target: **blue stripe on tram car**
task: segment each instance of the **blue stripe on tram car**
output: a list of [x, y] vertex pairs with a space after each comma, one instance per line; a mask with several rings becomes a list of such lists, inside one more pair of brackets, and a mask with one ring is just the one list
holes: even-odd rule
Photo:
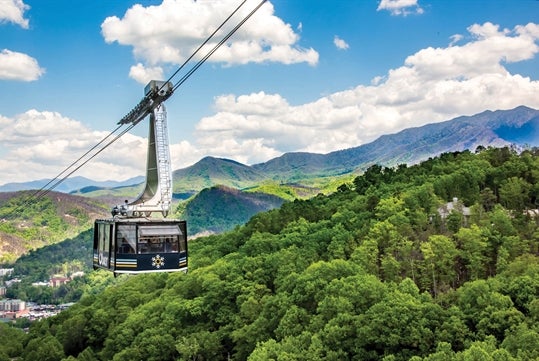
[[137, 259], [122, 259], [118, 258], [117, 260], [116, 258], [116, 267], [119, 268], [137, 268]]
[[184, 256], [179, 259], [179, 267], [185, 267], [187, 264], [187, 257]]

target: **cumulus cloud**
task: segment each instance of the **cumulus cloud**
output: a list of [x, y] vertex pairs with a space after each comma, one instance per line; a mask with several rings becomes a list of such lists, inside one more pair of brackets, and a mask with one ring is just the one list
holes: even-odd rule
[[45, 69], [40, 67], [36, 59], [33, 58], [26, 54], [18, 52], [11, 51], [7, 49], [3, 49], [0, 53], [0, 80], [9, 80], [32, 81], [36, 80], [45, 73]]
[[214, 115], [202, 119], [197, 127], [197, 139], [201, 149], [213, 150], [213, 154], [252, 164], [263, 161], [288, 151], [305, 151], [323, 153], [356, 146], [372, 141], [383, 134], [394, 133], [407, 128], [450, 119], [457, 116], [482, 112], [486, 109], [509, 109], [523, 104], [539, 109], [539, 81], [511, 73], [506, 69], [505, 64], [534, 58], [538, 53], [539, 25], [529, 24], [509, 30], [490, 23], [472, 25], [468, 29], [467, 43], [457, 46], [450, 42], [447, 47], [422, 49], [407, 57], [403, 65], [375, 78], [370, 85], [360, 85], [352, 89], [334, 93], [307, 104], [292, 106], [281, 95], [262, 92], [238, 96], [226, 95], [216, 98]]
[[[231, 13], [237, 5], [237, 1], [227, 0], [164, 0], [161, 5], [147, 7], [137, 4], [130, 8], [122, 18], [114, 16], [106, 18], [101, 26], [103, 37], [107, 43], [116, 43], [133, 47], [133, 54], [142, 64], [136, 66], [135, 70], [153, 68], [167, 64], [177, 65], [183, 63], [211, 34], [224, 21], [224, 16]], [[207, 60], [230, 65], [251, 63], [277, 62], [288, 64], [305, 62], [314, 66], [318, 61], [318, 54], [313, 48], [307, 49], [298, 46], [299, 35], [295, 33], [290, 25], [285, 23], [275, 15], [273, 5], [267, 2], [217, 51]], [[209, 52], [230, 29], [248, 14], [259, 2], [254, 0], [249, 0], [231, 20], [231, 25], [224, 28], [216, 35], [216, 39], [209, 41], [200, 52], [199, 59]], [[139, 73], [132, 70], [130, 75], [140, 82], [144, 77], [135, 78]]]
[[389, 11], [393, 15], [397, 15], [406, 16], [413, 13], [417, 14], [421, 14], [425, 11], [418, 5], [417, 0], [381, 0], [377, 9], [378, 11], [385, 10]]
[[450, 37], [451, 41], [449, 45], [451, 46], [457, 43], [464, 38], [463, 37], [461, 34], [455, 34]]
[[349, 48], [349, 44], [345, 41], [337, 36], [334, 36], [334, 44], [338, 49], [342, 50], [346, 50]]
[[154, 79], [164, 79], [163, 73], [163, 69], [160, 67], [145, 67], [141, 62], [136, 65], [131, 67], [129, 75], [130, 77], [140, 83], [145, 84]]
[[[53, 178], [104, 138], [109, 133], [91, 130], [79, 122], [63, 116], [57, 112], [41, 111], [33, 109], [12, 118], [0, 117], [0, 124], [2, 128], [0, 135], [3, 156], [0, 160], [1, 179], [0, 184], [11, 182], [26, 181], [30, 179], [41, 179], [47, 177]], [[114, 152], [108, 150], [100, 154], [88, 164], [75, 173], [96, 180], [104, 180], [111, 179], [124, 180], [130, 177], [143, 174], [145, 163], [139, 160], [146, 159], [145, 151], [146, 139], [127, 134], [114, 144]], [[73, 160], [69, 155], [73, 155]]]
[[[36, 59], [26, 54], [5, 49], [0, 52], [0, 80], [35, 81], [46, 71], [40, 67]], [[29, 29], [29, 20], [24, 18], [24, 12], [31, 8], [21, 0], [0, 0], [0, 23], [13, 23], [18, 25], [25, 29]]]
[[24, 12], [31, 7], [27, 5], [21, 0], [0, 0], [0, 23], [7, 22], [13, 23], [18, 25], [25, 29], [29, 28], [29, 20], [24, 18]]
[[[109, 131], [92, 130], [81, 123], [55, 112], [43, 111], [33, 109], [12, 118], [0, 115], [0, 155], [0, 184], [57, 177], [62, 172], [61, 179], [90, 157], [82, 156], [109, 135]], [[100, 181], [109, 180], [123, 180], [146, 174], [147, 138], [127, 133], [120, 138], [73, 174]], [[173, 169], [185, 167], [194, 163], [205, 155], [198, 147], [185, 141], [170, 146]], [[114, 138], [115, 134], [107, 138], [106, 143]], [[65, 170], [75, 162], [75, 166]], [[78, 157], [84, 158], [77, 162]], [[96, 153], [91, 151], [90, 156]]]

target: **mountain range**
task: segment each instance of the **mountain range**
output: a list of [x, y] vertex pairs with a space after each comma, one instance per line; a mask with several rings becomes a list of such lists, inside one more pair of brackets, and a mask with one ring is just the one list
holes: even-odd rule
[[289, 180], [307, 176], [319, 176], [336, 175], [363, 170], [374, 163], [386, 166], [394, 166], [402, 163], [413, 164], [445, 152], [461, 151], [467, 149], [474, 150], [479, 146], [490, 147], [499, 147], [514, 144], [535, 146], [539, 145], [539, 111], [523, 106], [510, 110], [487, 111], [471, 116], [463, 116], [446, 121], [413, 128], [406, 129], [395, 134], [381, 136], [373, 142], [356, 147], [324, 154], [298, 153], [287, 153], [282, 156], [261, 164], [254, 165], [253, 169], [266, 174], [282, 177]]
[[[29, 324], [18, 316], [14, 326], [0, 322], [0, 360], [323, 360], [539, 360], [538, 300], [539, 292], [538, 221], [531, 210], [537, 208], [536, 185], [539, 181], [539, 147], [519, 153], [508, 147], [470, 151], [445, 153], [415, 165], [391, 170], [372, 166], [349, 187], [342, 187], [338, 192], [283, 204], [282, 208], [255, 215], [246, 224], [226, 233], [189, 240], [189, 273], [153, 273], [115, 277], [102, 271], [89, 272], [61, 287], [35, 287], [30, 284], [58, 273], [71, 274], [76, 270], [88, 270], [92, 261], [92, 230], [60, 244], [40, 249], [16, 261], [11, 267], [21, 282], [5, 290], [8, 297], [48, 304], [77, 302], [57, 316], [31, 324], [27, 332], [18, 329]], [[223, 199], [202, 209], [205, 213], [236, 201]], [[451, 215], [441, 211], [445, 202], [457, 197]], [[474, 204], [473, 217], [464, 216], [463, 204]], [[156, 255], [155, 272], [159, 272], [166, 257]], [[213, 187], [200, 192], [214, 202]], [[34, 207], [37, 222], [43, 207]], [[71, 209], [63, 202], [59, 215]]]
[[[212, 157], [205, 157], [194, 165], [173, 171], [174, 198], [186, 199], [204, 189], [217, 185], [223, 185], [237, 189], [244, 189], [255, 187], [262, 182], [269, 179], [285, 184], [316, 178], [331, 177], [347, 174], [359, 173], [374, 163], [386, 166], [394, 166], [402, 163], [413, 164], [445, 152], [461, 151], [465, 149], [475, 150], [478, 146], [489, 147], [499, 147], [508, 145], [529, 146], [539, 146], [539, 111], [525, 106], [520, 106], [510, 110], [485, 111], [476, 115], [459, 117], [446, 121], [403, 130], [397, 133], [383, 136], [368, 144], [324, 154], [301, 152], [291, 152], [263, 163], [250, 166], [231, 160]], [[89, 193], [101, 189], [110, 189], [133, 186], [133, 189], [139, 190], [143, 177], [137, 177], [124, 182], [96, 182], [80, 177], [73, 177], [63, 182], [57, 190], [63, 192], [71, 192], [78, 190], [78, 194]], [[46, 184], [47, 180], [25, 183], [12, 183], [0, 186], [0, 192], [28, 189], [35, 189]]]
[[[93, 189], [114, 188], [136, 185], [144, 181], [144, 176], [139, 176], [123, 181], [115, 181], [111, 180], [105, 181], [96, 181], [80, 176], [77, 176], [68, 178], [59, 184], [55, 189], [57, 192], [68, 193], [90, 187]], [[27, 182], [11, 182], [0, 186], [0, 192], [13, 192], [22, 190], [37, 189], [45, 188], [50, 185], [51, 179], [43, 179]]]
[[245, 188], [259, 183], [263, 180], [271, 179], [287, 183], [301, 180], [355, 173], [359, 173], [374, 163], [389, 167], [404, 163], [414, 164], [445, 152], [461, 151], [467, 149], [474, 151], [478, 147], [500, 147], [508, 145], [531, 146], [539, 146], [539, 111], [524, 106], [520, 106], [511, 110], [486, 111], [472, 116], [463, 116], [446, 121], [408, 129], [389, 135], [384, 135], [370, 143], [356, 147], [324, 154], [301, 152], [291, 152], [263, 163], [248, 166], [231, 160], [207, 157], [191, 166], [174, 172], [175, 192], [195, 193], [206, 187], [221, 184], [236, 188]]

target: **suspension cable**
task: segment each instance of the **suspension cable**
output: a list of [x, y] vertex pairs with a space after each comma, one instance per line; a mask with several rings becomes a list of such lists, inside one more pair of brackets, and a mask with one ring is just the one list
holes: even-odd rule
[[196, 64], [189, 72], [185, 75], [174, 85], [173, 90], [174, 91], [182, 85], [202, 64], [232, 36], [264, 3], [268, 0], [263, 0], [245, 17], [220, 41], [200, 60]]
[[168, 78], [166, 82], [170, 82], [186, 65], [215, 35], [234, 15], [246, 2], [248, 0], [243, 0], [243, 2], [221, 23], [197, 49], [193, 52], [175, 72]]
[[[43, 192], [39, 193], [36, 197], [42, 197], [49, 193], [53, 189], [68, 178], [71, 175], [83, 166], [87, 164], [91, 160], [115, 142], [126, 133], [132, 129], [136, 124], [131, 124], [119, 134], [111, 140], [104, 146], [87, 159], [72, 170], [63, 177], [55, 182], [54, 184]], [[75, 164], [73, 162], [72, 166]], [[108, 135], [112, 135], [112, 133]], [[119, 129], [120, 127], [116, 128]]]
[[[68, 171], [102, 144], [123, 126], [119, 126], [112, 131], [86, 152], [56, 176], [47, 183], [37, 190], [23, 199], [21, 203], [10, 212], [8, 212], [7, 216], [15, 213], [43, 197], [64, 181], [77, 170], [87, 163], [111, 144], [124, 134], [126, 133], [126, 129], [107, 144], [69, 173], [65, 173]], [[67, 174], [62, 178], [58, 179], [65, 174]], [[127, 131], [131, 129], [133, 127], [129, 127]]]

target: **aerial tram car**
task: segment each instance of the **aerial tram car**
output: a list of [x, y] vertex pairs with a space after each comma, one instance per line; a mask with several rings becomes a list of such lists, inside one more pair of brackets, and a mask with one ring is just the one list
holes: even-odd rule
[[118, 274], [127, 273], [131, 274], [135, 273], [187, 271], [187, 234], [185, 221], [158, 219], [152, 219], [140, 217], [127, 218], [99, 219], [95, 221], [94, 230], [94, 244], [93, 265], [94, 269], [103, 268]]
[[[170, 209], [172, 197], [172, 178], [166, 112], [163, 102], [172, 94], [173, 88], [172, 83], [152, 80], [145, 88], [145, 96], [139, 105], [121, 120], [118, 124], [137, 123], [149, 115], [149, 134], [145, 185], [140, 195], [132, 202], [113, 207], [111, 218], [95, 220], [93, 246], [93, 268], [110, 270], [116, 274], [132, 274], [154, 272], [168, 272], [187, 271], [187, 226], [185, 221], [166, 218]], [[161, 218], [151, 217], [155, 213], [160, 214]]]
[[[187, 226], [185, 221], [166, 218], [170, 209], [172, 197], [172, 178], [166, 114], [164, 103], [183, 82], [242, 26], [267, 0], [261, 0], [258, 5], [245, 16], [179, 81], [174, 85], [169, 81], [183, 68], [183, 64], [168, 81], [160, 81], [152, 80], [145, 88], [144, 98], [117, 124], [134, 126], [149, 115], [150, 120], [146, 174], [146, 181], [143, 191], [133, 202], [115, 206], [112, 210], [112, 218], [96, 220], [94, 224], [93, 255], [93, 268], [111, 270], [115, 275], [124, 273], [133, 274], [151, 272], [166, 272], [187, 271], [188, 265], [187, 234]], [[239, 5], [193, 54], [186, 62], [190, 60], [228, 21], [247, 1], [242, 1]], [[162, 218], [150, 217], [155, 213], [160, 213]]]

